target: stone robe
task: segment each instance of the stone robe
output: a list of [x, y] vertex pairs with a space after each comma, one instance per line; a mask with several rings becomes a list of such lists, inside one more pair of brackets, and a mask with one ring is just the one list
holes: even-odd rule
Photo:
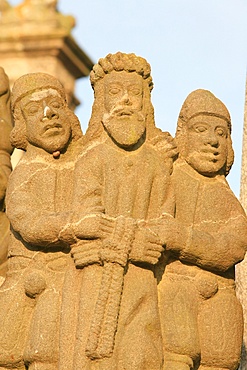
[[[198, 364], [218, 368], [236, 369], [239, 360], [243, 327], [242, 310], [235, 294], [234, 265], [243, 259], [247, 245], [247, 223], [245, 214], [239, 202], [230, 189], [223, 175], [212, 178], [201, 175], [197, 172], [184, 161], [178, 160], [174, 167], [172, 182], [174, 187], [176, 210], [175, 218], [190, 230], [190, 237], [182, 248], [170, 254], [169, 260], [159, 286], [159, 298], [165, 355], [166, 360], [186, 362], [190, 366]], [[168, 364], [164, 369], [170, 369]]]
[[6, 274], [7, 266], [7, 253], [9, 238], [9, 232], [10, 234], [9, 226], [9, 222], [7, 217], [5, 213], [5, 195], [7, 186], [8, 178], [11, 172], [11, 168], [10, 157], [9, 153], [3, 150], [0, 150], [0, 285], [1, 283], [1, 278], [3, 282]]
[[8, 216], [11, 222], [11, 235], [8, 256], [9, 270], [5, 281], [1, 288], [0, 295], [0, 309], [1, 313], [0, 322], [0, 368], [17, 368], [24, 369], [24, 363], [29, 365], [29, 369], [37, 369], [54, 370], [58, 368], [60, 311], [62, 288], [66, 270], [74, 267], [73, 261], [70, 256], [69, 246], [59, 240], [58, 236], [61, 229], [67, 222], [72, 195], [72, 178], [74, 163], [67, 158], [53, 159], [50, 154], [33, 156], [27, 152], [10, 177], [6, 200]]
[[[162, 369], [163, 358], [157, 297], [157, 282], [154, 273], [154, 266], [138, 261], [132, 262], [130, 251], [129, 259], [124, 270], [124, 279], [114, 349], [111, 357], [99, 359], [90, 359], [85, 352], [91, 325], [100, 290], [104, 268], [100, 263], [90, 261], [80, 272], [81, 276], [81, 284], [79, 298], [78, 320], [72, 341], [75, 341], [74, 357], [67, 369], [78, 369], [153, 370]], [[120, 149], [108, 138], [108, 142], [97, 143], [86, 151], [77, 163], [75, 171], [75, 194], [74, 207], [75, 219], [79, 222], [86, 215], [104, 214], [114, 218], [121, 216], [125, 219], [132, 219], [136, 221], [152, 219], [161, 216], [162, 207], [169, 197], [170, 173], [171, 161], [164, 162], [161, 156], [151, 145], [144, 143], [139, 149], [131, 151]], [[91, 248], [99, 251], [102, 247], [98, 239], [90, 240]]]

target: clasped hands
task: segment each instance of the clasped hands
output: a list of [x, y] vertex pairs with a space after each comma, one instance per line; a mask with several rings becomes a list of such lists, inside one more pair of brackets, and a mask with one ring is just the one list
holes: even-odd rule
[[[72, 247], [71, 252], [77, 267], [84, 267], [85, 265], [97, 263], [101, 264], [104, 263], [102, 256], [111, 254], [113, 256], [111, 262], [117, 262], [128, 260], [132, 262], [143, 263], [154, 265], [157, 263], [164, 249], [169, 250], [179, 251], [183, 243], [182, 240], [185, 236], [183, 228], [171, 215], [166, 215], [160, 218], [147, 221], [131, 219], [133, 223], [124, 223], [125, 227], [119, 228], [119, 220], [130, 220], [122, 216], [115, 218], [102, 214], [86, 216], [78, 225], [78, 229], [75, 233], [79, 239]], [[125, 245], [126, 236], [132, 232], [134, 237], [129, 239], [129, 248]], [[109, 247], [109, 253], [102, 253], [102, 250], [106, 251]], [[129, 225], [133, 228], [131, 231]], [[116, 257], [114, 261], [114, 252]]]

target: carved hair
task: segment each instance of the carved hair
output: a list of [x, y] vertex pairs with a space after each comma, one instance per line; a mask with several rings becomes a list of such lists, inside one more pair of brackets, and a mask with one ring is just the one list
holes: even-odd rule
[[13, 146], [19, 149], [26, 150], [28, 143], [26, 129], [26, 125], [24, 117], [22, 111], [20, 101], [26, 96], [36, 91], [39, 91], [43, 89], [49, 89], [49, 88], [57, 90], [60, 96], [64, 101], [65, 105], [64, 107], [69, 122], [71, 126], [72, 134], [72, 140], [76, 141], [82, 137], [82, 131], [81, 133], [80, 123], [77, 117], [69, 108], [67, 104], [66, 98], [65, 91], [62, 84], [54, 77], [50, 75], [43, 73], [33, 73], [22, 76], [15, 83], [13, 87], [12, 94], [12, 108], [14, 120], [14, 127], [11, 133], [10, 140]]
[[88, 141], [94, 140], [100, 137], [104, 131], [101, 123], [104, 112], [104, 86], [103, 81], [105, 76], [113, 71], [119, 72], [121, 71], [125, 71], [129, 73], [136, 73], [142, 77], [144, 82], [143, 87], [144, 92], [143, 97], [143, 105], [147, 120], [147, 128], [146, 133], [148, 138], [155, 136], [157, 129], [154, 123], [154, 112], [150, 96], [153, 86], [152, 78], [150, 74], [151, 70], [149, 63], [144, 58], [137, 56], [133, 53], [127, 54], [118, 51], [116, 54], [109, 54], [104, 58], [99, 59], [98, 64], [94, 65], [93, 69], [90, 74], [91, 85], [94, 91], [94, 96], [95, 98], [92, 110], [92, 114], [85, 137], [87, 142]]
[[176, 142], [178, 147], [179, 153], [183, 151], [186, 142], [185, 137], [185, 131], [188, 123], [190, 119], [199, 115], [203, 115], [212, 116], [218, 117], [226, 121], [229, 131], [227, 137], [227, 156], [225, 168], [225, 176], [229, 173], [231, 168], [234, 161], [234, 153], [232, 145], [231, 134], [231, 120], [229, 112], [225, 105], [208, 90], [198, 89], [189, 94], [185, 100], [183, 104], [178, 118], [176, 136]]
[[115, 54], [109, 54], [104, 58], [99, 59], [98, 64], [95, 64], [90, 74], [90, 79], [93, 90], [96, 82], [103, 78], [107, 74], [113, 71], [118, 71], [135, 72], [140, 75], [143, 79], [147, 81], [151, 93], [153, 86], [152, 78], [150, 74], [151, 72], [151, 68], [148, 62], [144, 58], [136, 56], [134, 53], [127, 54], [119, 52]]

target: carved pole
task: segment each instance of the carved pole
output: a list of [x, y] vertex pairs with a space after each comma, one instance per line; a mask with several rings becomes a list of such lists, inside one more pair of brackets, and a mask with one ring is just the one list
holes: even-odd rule
[[124, 283], [124, 276], [130, 251], [134, 236], [135, 223], [133, 219], [120, 216], [116, 219], [116, 225], [112, 239], [107, 240], [103, 243], [103, 247], [101, 251], [101, 258], [104, 263], [102, 279], [99, 294], [95, 308], [88, 340], [87, 342], [86, 353], [89, 358], [98, 358], [111, 357], [114, 349], [115, 335], [117, 331], [118, 320]]

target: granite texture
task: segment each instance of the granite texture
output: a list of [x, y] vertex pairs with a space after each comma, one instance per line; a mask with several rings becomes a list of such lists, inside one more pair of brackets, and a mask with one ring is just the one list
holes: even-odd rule
[[150, 66], [146, 60], [135, 55], [118, 52], [100, 59], [91, 72], [90, 76], [95, 98], [87, 132], [83, 137], [78, 119], [68, 107], [64, 88], [56, 78], [43, 73], [35, 73], [22, 76], [13, 84], [12, 104], [15, 126], [11, 133], [12, 145], [25, 151], [23, 158], [10, 176], [6, 200], [7, 212], [11, 225], [11, 234], [8, 249], [8, 273], [0, 291], [0, 369], [60, 370], [236, 370], [239, 364], [243, 330], [242, 308], [236, 296], [234, 269], [236, 264], [243, 260], [247, 246], [247, 221], [244, 211], [227, 184], [226, 177], [231, 168], [234, 157], [231, 140], [231, 118], [225, 105], [207, 90], [196, 90], [187, 97], [180, 111], [175, 139], [155, 126], [154, 111], [151, 101], [152, 81]]

